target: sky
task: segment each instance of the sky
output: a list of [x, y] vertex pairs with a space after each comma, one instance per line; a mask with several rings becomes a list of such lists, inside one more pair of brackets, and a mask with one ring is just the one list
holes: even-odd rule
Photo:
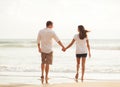
[[56, 33], [60, 39], [72, 39], [74, 35], [74, 34], [78, 33], [77, 30], [77, 26], [80, 25], [84, 25], [84, 26], [86, 29], [91, 31], [88, 35], [90, 39], [120, 39], [120, 0], [0, 0], [0, 39], [36, 39], [39, 30], [45, 28], [46, 21], [50, 20], [53, 21], [54, 25], [54, 27], [53, 29]]

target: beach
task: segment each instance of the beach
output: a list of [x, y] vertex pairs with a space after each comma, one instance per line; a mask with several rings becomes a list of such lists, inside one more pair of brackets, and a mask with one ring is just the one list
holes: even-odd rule
[[0, 75], [0, 87], [120, 87], [120, 78], [119, 80], [120, 75], [119, 73], [117, 74], [109, 74], [105, 73], [101, 74], [97, 73], [85, 73], [85, 77], [84, 82], [81, 82], [80, 77], [78, 81], [77, 83], [74, 79], [74, 74], [72, 73], [55, 73], [51, 72], [49, 75], [49, 84], [45, 84], [45, 81], [43, 85], [41, 82], [40, 76], [40, 72], [24, 72], [16, 73], [18, 72], [13, 72], [5, 73], [7, 72], [2, 72], [3, 73], [0, 73], [1, 77]]
[[[41, 74], [40, 66], [41, 62], [40, 54], [38, 52], [37, 45], [35, 40], [0, 40], [0, 87], [77, 87], [81, 86], [82, 87], [120, 87], [120, 57], [119, 59], [120, 53], [120, 40], [90, 40], [92, 57], [90, 58], [87, 57], [85, 75], [83, 84], [82, 82], [81, 84], [80, 78], [79, 76], [79, 80], [77, 84], [74, 79], [76, 71], [76, 67], [75, 50], [75, 46], [74, 46], [65, 52], [62, 52], [60, 47], [55, 43], [53, 47], [54, 53], [53, 65], [51, 66], [49, 76], [49, 85], [42, 85], [41, 82], [40, 78]], [[62, 40], [65, 45], [66, 45], [72, 40]], [[80, 76], [81, 74], [81, 68], [80, 70]]]
[[[120, 0], [0, 0], [0, 87], [120, 87]], [[42, 52], [48, 53], [51, 52], [52, 50], [53, 55], [53, 59], [52, 64], [49, 69], [48, 82], [49, 84], [42, 84], [41, 78], [47, 78], [47, 67], [43, 76], [42, 72], [41, 67], [42, 60], [41, 55]], [[76, 53], [86, 53], [89, 49], [88, 44], [87, 44], [88, 50], [83, 43], [86, 42], [84, 37], [85, 37], [89, 40], [91, 57], [89, 58], [90, 55], [87, 53], [86, 61], [80, 58], [80, 63], [79, 72], [77, 72], [78, 60], [76, 63]], [[66, 48], [72, 41], [77, 42], [64, 52], [63, 53], [64, 47], [59, 45], [61, 41]], [[81, 82], [81, 74], [85, 70], [84, 76], [84, 80], [85, 81]], [[78, 82], [75, 81], [75, 75], [78, 76]], [[40, 43], [41, 49], [38, 50], [39, 45], [38, 43], [41, 39]], [[40, 32], [43, 28], [46, 32]], [[85, 61], [85, 68], [86, 69], [82, 68]], [[52, 43], [53, 46], [51, 46], [51, 41]], [[79, 37], [81, 39], [79, 42]], [[53, 38], [53, 41], [50, 39]], [[39, 35], [39, 39], [38, 41], [38, 37]], [[51, 47], [53, 48], [51, 51]], [[77, 36], [75, 35], [80, 34]]]
[[120, 82], [110, 82], [107, 81], [103, 82], [91, 82], [77, 83], [70, 83], [56, 84], [49, 84], [45, 85], [47, 84], [42, 85], [38, 85], [28, 84], [10, 84], [4, 85], [0, 85], [0, 87], [120, 87]]
[[[12, 72], [11, 76], [9, 72], [8, 76], [4, 74], [3, 76], [0, 76], [1, 77], [0, 82], [1, 80], [0, 85], [0, 87], [120, 87], [120, 84], [119, 75], [115, 75], [115, 78], [118, 77], [118, 80], [111, 79], [114, 77], [112, 75], [108, 74], [110, 75], [106, 74], [105, 76], [103, 73], [104, 76], [97, 74], [95, 75], [93, 74], [89, 75], [91, 74], [86, 74], [86, 78], [85, 78], [84, 82], [81, 82], [80, 78], [77, 83], [74, 79], [74, 77], [70, 77], [74, 75], [72, 74], [66, 75], [69, 73], [55, 73], [57, 74], [53, 73], [50, 73], [50, 75], [49, 84], [42, 84], [39, 76], [36, 76], [40, 73], [32, 73], [28, 75], [28, 73], [27, 71], [25, 75], [25, 73], [21, 73], [21, 75], [14, 74], [14, 76]], [[107, 78], [110, 77], [111, 77], [112, 76], [112, 78]], [[99, 78], [101, 77], [104, 79]], [[37, 75], [32, 75], [35, 74]], [[99, 79], [94, 79], [97, 78]]]

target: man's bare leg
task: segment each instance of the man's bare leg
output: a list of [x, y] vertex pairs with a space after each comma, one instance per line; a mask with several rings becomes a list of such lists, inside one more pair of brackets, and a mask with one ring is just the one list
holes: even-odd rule
[[41, 76], [44, 76], [45, 64], [41, 64], [41, 68], [42, 74]]
[[46, 74], [46, 78], [45, 76], [46, 82], [47, 85], [48, 83], [48, 78], [49, 68], [49, 64], [46, 64], [46, 70], [45, 68]]
[[44, 81], [44, 76], [45, 64], [41, 64], [41, 68], [42, 74], [41, 72], [42, 76], [41, 74], [41, 81], [43, 85]]

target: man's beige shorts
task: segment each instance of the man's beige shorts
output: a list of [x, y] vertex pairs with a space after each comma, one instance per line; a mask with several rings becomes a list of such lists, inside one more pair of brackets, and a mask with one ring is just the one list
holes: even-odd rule
[[41, 58], [42, 64], [52, 64], [53, 58], [53, 52], [49, 52], [51, 53], [41, 53]]

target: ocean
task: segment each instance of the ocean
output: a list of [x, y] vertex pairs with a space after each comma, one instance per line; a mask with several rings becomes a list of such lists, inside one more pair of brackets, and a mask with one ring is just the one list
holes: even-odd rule
[[[4, 40], [0, 40], [0, 83], [6, 83], [12, 81], [13, 79], [14, 83], [16, 80], [12, 78], [12, 80], [11, 79], [10, 77], [32, 77], [32, 79], [35, 78], [40, 78], [41, 72], [40, 68], [41, 60], [40, 53], [38, 52], [36, 40], [32, 39], [6, 39]], [[98, 79], [105, 80], [103, 79], [114, 80], [120, 80], [120, 40], [118, 39], [110, 40], [112, 39], [92, 39], [91, 41], [90, 39], [91, 53], [91, 58], [87, 57], [86, 64], [86, 72], [85, 76], [86, 80], [91, 80]], [[65, 52], [63, 52], [61, 51], [61, 47], [55, 42], [53, 43], [53, 47], [54, 55], [53, 64], [50, 69], [50, 77], [53, 78], [65, 78], [65, 76], [70, 79], [66, 81], [68, 81], [74, 77], [76, 70], [76, 66], [75, 49], [75, 45], [74, 45]], [[65, 46], [66, 46], [72, 41], [69, 39], [63, 39], [62, 41]]]

